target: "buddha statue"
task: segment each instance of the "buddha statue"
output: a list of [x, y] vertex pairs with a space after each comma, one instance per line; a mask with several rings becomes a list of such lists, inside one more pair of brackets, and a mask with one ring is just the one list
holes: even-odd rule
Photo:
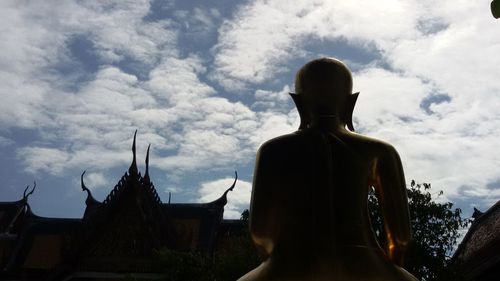
[[[294, 99], [301, 118], [301, 124], [296, 132], [271, 139], [262, 145], [257, 154], [250, 209], [250, 235], [264, 262], [238, 280], [243, 281], [367, 281], [418, 280], [402, 268], [403, 257], [411, 236], [405, 180], [399, 155], [390, 144], [355, 133], [352, 121], [352, 115], [358, 93], [352, 95], [352, 75], [348, 68], [339, 60], [332, 58], [321, 58], [307, 63], [296, 74]], [[388, 244], [385, 250], [379, 245], [370, 224], [367, 206], [367, 199], [370, 188], [375, 188], [384, 222]]]

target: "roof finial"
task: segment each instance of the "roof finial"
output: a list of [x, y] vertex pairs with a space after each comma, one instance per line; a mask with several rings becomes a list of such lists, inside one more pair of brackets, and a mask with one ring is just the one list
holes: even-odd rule
[[34, 185], [32, 189], [27, 193], [26, 193], [29, 187], [29, 185], [26, 187], [23, 193], [23, 199], [26, 200], [27, 200], [28, 197], [32, 194], [33, 194], [34, 191], [36, 187], [36, 181], [34, 181]]
[[131, 165], [129, 169], [129, 174], [134, 174], [134, 175], [138, 173], [138, 171], [136, 161], [136, 141], [137, 129], [134, 134], [132, 149], [133, 155], [133, 160]]
[[23, 193], [23, 198], [26, 198], [26, 193], [29, 187], [29, 185], [27, 185]]
[[238, 178], [237, 171], [235, 171], [235, 177], [234, 181], [231, 186], [227, 189], [221, 197], [215, 201], [213, 201], [218, 203], [216, 204], [220, 204], [225, 205], [227, 202], [227, 195], [229, 191], [233, 191], [234, 188]]
[[86, 204], [87, 205], [95, 203], [98, 203], [98, 201], [93, 197], [89, 188], [87, 188], [84, 182], [84, 179], [83, 179], [86, 172], [87, 171], [83, 171], [83, 172], [81, 175], [81, 186], [82, 190], [87, 192], [87, 198], [85, 202]]
[[233, 184], [225, 191], [224, 196], [226, 196], [229, 191], [233, 191], [234, 188], [237, 181], [238, 177], [237, 171], [235, 169], [235, 178]]
[[149, 144], [147, 150], [147, 152], [145, 162], [146, 165], [144, 178], [149, 181], [149, 156], [150, 148], [151, 144]]
[[87, 191], [87, 193], [90, 193], [90, 191], [86, 186], [84, 182], [84, 179], [83, 179], [86, 172], [86, 171], [85, 169], [81, 175], [81, 185], [82, 191]]
[[474, 206], [473, 211], [472, 217], [475, 219], [477, 219], [481, 217], [484, 213], [475, 207]]
[[235, 184], [236, 186], [236, 182], [238, 179], [238, 172], [234, 171], [234, 175], [235, 175], [233, 184], [227, 189], [226, 190], [222, 196], [218, 199], [212, 202], [211, 204], [215, 204], [219, 206], [224, 207], [227, 203], [227, 194], [229, 191], [233, 191]]

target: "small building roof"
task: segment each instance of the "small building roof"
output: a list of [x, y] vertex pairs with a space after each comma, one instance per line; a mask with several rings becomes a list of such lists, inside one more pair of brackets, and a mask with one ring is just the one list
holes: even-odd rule
[[500, 264], [500, 200], [483, 213], [476, 209], [474, 213], [474, 220], [469, 230], [453, 255], [452, 260], [452, 264], [459, 264], [467, 276], [479, 276], [486, 272], [488, 272], [494, 267], [499, 268]]

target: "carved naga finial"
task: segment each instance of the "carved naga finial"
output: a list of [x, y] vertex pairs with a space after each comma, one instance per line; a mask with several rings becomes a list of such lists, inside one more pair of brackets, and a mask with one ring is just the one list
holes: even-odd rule
[[84, 179], [83, 179], [86, 172], [86, 171], [85, 169], [81, 175], [81, 185], [82, 191], [86, 191], [90, 197], [90, 193], [91, 193], [89, 189], [86, 186], [84, 182]]
[[34, 181], [34, 185], [32, 189], [27, 194], [26, 192], [28, 191], [29, 187], [29, 185], [26, 187], [23, 193], [23, 200], [25, 200], [26, 201], [31, 194], [33, 194], [34, 191], [36, 187], [36, 181]]
[[132, 149], [133, 155], [133, 160], [131, 165], [129, 169], [129, 174], [132, 175], [137, 175], [138, 173], [137, 165], [136, 160], [136, 141], [137, 129], [134, 134]]
[[227, 195], [229, 191], [233, 191], [234, 188], [238, 178], [237, 171], [235, 171], [235, 178], [232, 184], [224, 193], [220, 198], [215, 201], [215, 202], [219, 203], [223, 205], [227, 204]]
[[84, 176], [86, 172], [85, 170], [81, 175], [81, 185], [82, 191], [86, 191], [87, 193], [86, 205], [97, 203], [99, 203], [99, 201], [98, 201], [93, 197], [89, 188], [87, 188], [84, 182]]
[[230, 191], [234, 191], [233, 190], [237, 181], [238, 177], [237, 171], [235, 169], [235, 178], [231, 186], [227, 189], [223, 195], [225, 197], [226, 197], [228, 192]]
[[149, 174], [149, 158], [150, 146], [151, 146], [149, 143], [147, 150], [147, 152], [145, 162], [146, 167], [145, 168], [145, 172], [144, 179], [148, 182], [150, 181]]

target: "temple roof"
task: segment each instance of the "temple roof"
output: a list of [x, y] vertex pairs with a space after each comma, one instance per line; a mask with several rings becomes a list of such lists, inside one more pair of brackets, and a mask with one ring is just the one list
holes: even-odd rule
[[118, 255], [139, 256], [148, 256], [152, 249], [167, 245], [170, 241], [174, 240], [171, 226], [161, 207], [161, 202], [153, 184], [149, 179], [148, 171], [149, 165], [149, 147], [146, 159], [146, 177], [141, 176], [136, 163], [136, 131], [134, 135], [132, 147], [133, 158], [131, 166], [102, 202], [95, 200], [90, 191], [84, 184], [82, 175], [82, 189], [87, 192], [86, 208], [83, 220], [82, 249], [84, 256], [102, 257]]
[[115, 260], [125, 258], [135, 263], [136, 259], [147, 259], [152, 257], [152, 253], [155, 249], [170, 248], [183, 251], [196, 250], [207, 252], [213, 251], [222, 221], [228, 193], [234, 189], [237, 179], [237, 172], [231, 186], [216, 200], [204, 203], [170, 203], [170, 197], [167, 204], [162, 202], [149, 174], [149, 145], [146, 155], [146, 166], [144, 176], [138, 170], [136, 160], [136, 131], [132, 146], [133, 159], [130, 167], [102, 202], [93, 197], [91, 190], [84, 183], [85, 170], [81, 176], [81, 189], [87, 193], [85, 214], [82, 219], [50, 218], [39, 216], [33, 213], [28, 203], [28, 197], [34, 192], [36, 184], [30, 191], [28, 186], [24, 191], [22, 199], [11, 202], [0, 202], [0, 240], [9, 247], [8, 259], [1, 262], [4, 272], [16, 272], [23, 269], [27, 260], [37, 254], [33, 243], [51, 238], [56, 248], [60, 240], [62, 246], [71, 259], [64, 259], [68, 266], [76, 270], [96, 270], [100, 268], [113, 268], [117, 270], [142, 270], [140, 266], [131, 268], [132, 265], [117, 267]]
[[9, 232], [9, 227], [10, 229], [17, 216], [21, 211], [24, 207], [24, 203], [22, 199], [18, 201], [10, 202], [0, 202], [0, 233]]
[[21, 220], [29, 209], [28, 201], [28, 197], [33, 193], [36, 187], [36, 181], [31, 189], [28, 193], [29, 185], [24, 189], [23, 196], [20, 200], [9, 202], [0, 202], [0, 233], [9, 233], [14, 230], [19, 220]]
[[473, 216], [474, 220], [467, 233], [455, 252], [452, 259], [455, 263], [461, 264], [470, 269], [471, 272], [480, 272], [487, 269], [491, 266], [500, 264], [500, 255], [498, 255], [500, 248], [500, 200], [484, 213], [476, 209]]
[[131, 177], [137, 177], [141, 184], [145, 187], [142, 191], [149, 193], [148, 197], [153, 201], [155, 205], [160, 204], [162, 209], [205, 208], [211, 209], [216, 208], [223, 208], [227, 203], [227, 194], [234, 189], [238, 176], [235, 170], [235, 179], [232, 185], [217, 199], [211, 202], [203, 203], [170, 203], [170, 197], [167, 204], [162, 202], [149, 176], [149, 159], [150, 145], [148, 145], [145, 162], [145, 173], [143, 177], [137, 169], [136, 158], [136, 138], [137, 130], [134, 134], [132, 147], [133, 159], [127, 174], [126, 172], [118, 183], [107, 196], [103, 202], [96, 200], [93, 196], [90, 189], [85, 185], [84, 180], [85, 170], [81, 176], [81, 187], [83, 191], [87, 192], [87, 197], [85, 202], [87, 206], [85, 211], [84, 218], [90, 214], [95, 212], [98, 208], [104, 205], [109, 205], [116, 200], [123, 191], [121, 191], [125, 188], [124, 183]]
[[[147, 255], [152, 248], [170, 247], [175, 244], [177, 232], [175, 228], [180, 220], [189, 220], [189, 224], [194, 220], [198, 222], [198, 230], [203, 238], [199, 243], [202, 248], [210, 249], [216, 234], [212, 234], [222, 219], [224, 206], [226, 205], [228, 192], [233, 190], [237, 179], [237, 173], [234, 183], [223, 193], [221, 197], [211, 202], [205, 203], [179, 204], [164, 203], [163, 204], [149, 175], [149, 158], [150, 146], [148, 146], [145, 162], [146, 166], [144, 177], [138, 170], [136, 160], [136, 130], [132, 146], [132, 162], [128, 170], [102, 202], [97, 201], [91, 194], [91, 190], [87, 188], [83, 180], [84, 172], [81, 177], [82, 190], [87, 192], [86, 208], [83, 220], [83, 233], [87, 255], [96, 256], [111, 255], [120, 251], [120, 255]], [[105, 248], [109, 245], [116, 244], [115, 239], [123, 239], [119, 248]], [[131, 240], [135, 245], [127, 245]], [[173, 223], [173, 219], [177, 219], [177, 223]]]

